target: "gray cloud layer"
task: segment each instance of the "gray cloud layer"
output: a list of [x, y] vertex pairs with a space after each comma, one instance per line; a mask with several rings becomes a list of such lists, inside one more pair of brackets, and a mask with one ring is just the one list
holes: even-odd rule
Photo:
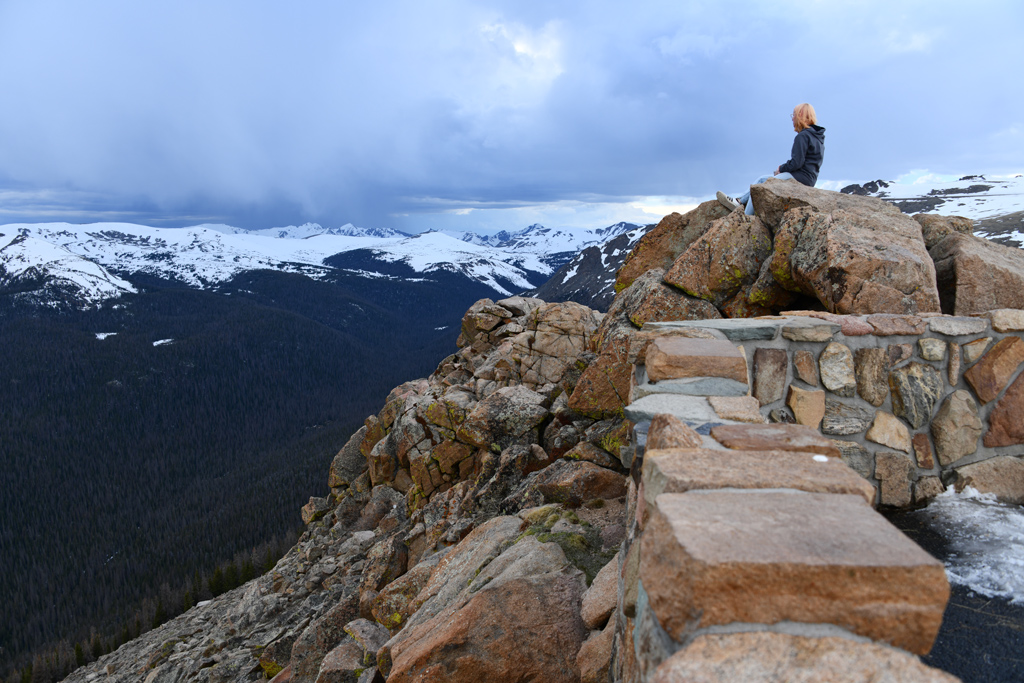
[[0, 1], [0, 221], [130, 219], [179, 225], [213, 219], [254, 228], [313, 220], [326, 224], [384, 225], [412, 230], [439, 226], [438, 210], [535, 205], [567, 200], [618, 202], [646, 196], [701, 196], [742, 185], [787, 159], [792, 136], [788, 117], [794, 103], [811, 101], [828, 131], [824, 179], [895, 177], [915, 167], [952, 173], [1018, 171], [1024, 158], [1024, 96], [1016, 85], [1024, 10], [1015, 2], [649, 2], [638, 6], [617, 2], [301, 2], [54, 2]]

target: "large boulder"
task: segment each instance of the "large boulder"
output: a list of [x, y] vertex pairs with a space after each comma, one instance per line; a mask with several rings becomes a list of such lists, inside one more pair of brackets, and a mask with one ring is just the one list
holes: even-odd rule
[[539, 443], [539, 425], [548, 414], [545, 397], [521, 385], [502, 388], [478, 403], [465, 419], [458, 432], [460, 441], [482, 448], [500, 451], [509, 445]]
[[367, 470], [367, 459], [359, 449], [366, 436], [369, 429], [364, 425], [352, 435], [348, 441], [335, 456], [331, 464], [329, 471], [328, 485], [333, 489], [341, 489], [348, 488], [361, 474]]
[[379, 661], [391, 682], [512, 680], [579, 681], [576, 656], [588, 632], [580, 617], [580, 605], [586, 588], [583, 573], [571, 566], [557, 543], [541, 543], [533, 536], [523, 536], [515, 543], [522, 522], [516, 517], [498, 517], [466, 537], [437, 567], [423, 593], [430, 596], [406, 627], [383, 647]]
[[756, 214], [775, 232], [775, 242], [771, 268], [772, 275], [784, 288], [814, 296], [832, 313], [908, 313], [939, 312], [939, 300], [935, 282], [935, 269], [926, 249], [919, 224], [897, 208], [878, 199], [815, 189], [791, 180], [772, 180], [750, 188]]
[[922, 230], [922, 235], [927, 249], [930, 249], [947, 236], [957, 233], [969, 235], [973, 234], [973, 222], [968, 218], [956, 216], [942, 216], [934, 214], [926, 214], [922, 213], [912, 216], [918, 222]]
[[606, 315], [606, 320], [620, 317], [637, 328], [642, 328], [646, 322], [653, 322], [683, 320], [697, 320], [721, 318], [719, 311], [710, 303], [702, 299], [690, 296], [664, 283], [665, 270], [657, 268], [643, 274], [617, 296]]
[[720, 308], [743, 288], [749, 288], [757, 279], [762, 264], [772, 252], [771, 234], [759, 218], [737, 211], [713, 222], [703, 235], [690, 246], [673, 264], [664, 277], [665, 282], [678, 288], [690, 295], [710, 302]]
[[523, 384], [530, 388], [538, 388], [544, 385], [560, 382], [577, 357], [589, 348], [591, 340], [602, 318], [598, 312], [575, 302], [559, 303], [545, 304], [532, 311], [527, 317], [527, 329], [512, 339], [512, 358], [519, 363], [519, 372]]
[[699, 238], [713, 221], [728, 214], [728, 210], [723, 207], [715, 200], [711, 200], [684, 214], [672, 213], [662, 219], [657, 226], [641, 238], [626, 259], [617, 274], [615, 286], [616, 293], [625, 289], [638, 277], [653, 268], [669, 269], [676, 259], [695, 241]]
[[971, 235], [957, 232], [949, 234], [931, 248], [929, 252], [935, 264], [939, 294], [943, 312], [955, 315], [969, 315], [1002, 308], [1024, 308], [1024, 251], [1002, 245]]

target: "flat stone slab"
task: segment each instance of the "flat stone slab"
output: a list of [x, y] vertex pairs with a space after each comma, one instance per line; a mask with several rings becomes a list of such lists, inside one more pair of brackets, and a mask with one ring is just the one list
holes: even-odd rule
[[745, 450], [782, 450], [820, 454], [836, 458], [840, 457], [839, 451], [831, 440], [823, 436], [818, 430], [802, 425], [779, 424], [752, 425], [721, 425], [711, 429], [711, 437], [730, 449]]
[[859, 635], [922, 655], [930, 650], [940, 626], [950, 591], [943, 566], [866, 504], [861, 496], [781, 491], [732, 491], [665, 492], [655, 498], [641, 542], [640, 578], [658, 621], [675, 640], [681, 641], [696, 629], [733, 623], [774, 624], [787, 621], [814, 624], [833, 624]]
[[785, 323], [785, 319], [773, 320], [745, 319], [720, 319], [718, 320], [688, 321], [654, 322], [645, 323], [642, 329], [646, 331], [649, 329], [656, 330], [686, 328], [695, 328], [720, 331], [730, 341], [771, 340], [775, 339], [781, 326]]
[[745, 356], [730, 341], [697, 339], [681, 337], [660, 337], [651, 342], [646, 351], [646, 372], [650, 381], [657, 382], [664, 380], [697, 377], [724, 377], [746, 384], [748, 380]]
[[982, 333], [988, 329], [988, 322], [983, 318], [959, 317], [940, 316], [927, 319], [928, 328], [933, 332], [949, 336], [958, 336]]
[[633, 400], [654, 394], [675, 394], [699, 396], [745, 396], [748, 392], [748, 385], [732, 379], [717, 377], [694, 377], [659, 381], [655, 383], [647, 382], [637, 385], [633, 389]]
[[785, 488], [817, 493], [853, 494], [862, 497], [869, 505], [874, 502], [875, 490], [871, 484], [851, 469], [838, 457], [832, 458], [822, 455], [789, 451], [761, 451], [693, 449], [648, 450], [645, 455], [643, 470], [644, 494], [648, 505], [654, 505], [656, 497], [664, 493], [683, 493], [687, 491], [728, 488], [753, 489], [778, 489]]
[[925, 665], [917, 657], [886, 646], [838, 637], [806, 637], [781, 633], [761, 632], [699, 635], [685, 648], [663, 662], [655, 671], [651, 679], [652, 683], [731, 681], [747, 683], [861, 683], [868, 681], [895, 683], [958, 683], [960, 679], [943, 671]]
[[702, 397], [670, 394], [652, 394], [634, 401], [623, 409], [625, 417], [635, 423], [652, 420], [657, 413], [666, 413], [674, 416], [686, 422], [717, 422], [721, 421], [706, 398]]
[[788, 320], [782, 329], [782, 336], [792, 341], [815, 342], [823, 342], [830, 341], [835, 334], [841, 331], [841, 325], [816, 319], [802, 318]]

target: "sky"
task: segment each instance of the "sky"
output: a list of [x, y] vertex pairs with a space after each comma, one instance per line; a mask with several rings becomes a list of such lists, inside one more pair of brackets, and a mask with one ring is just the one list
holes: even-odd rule
[[818, 185], [837, 190], [843, 184], [915, 174], [1004, 174], [1024, 172], [1024, 88], [1020, 87], [1024, 2], [781, 0], [758, 2], [697, 2], [387, 0], [375, 3], [335, 0], [265, 1], [0, 0], [0, 223], [124, 221], [171, 227], [213, 222], [253, 229], [304, 223], [423, 230], [511, 231], [538, 222], [551, 227], [603, 227], [619, 220], [648, 224], [723, 191], [734, 195], [790, 157], [792, 106], [810, 101], [826, 131], [826, 154]]

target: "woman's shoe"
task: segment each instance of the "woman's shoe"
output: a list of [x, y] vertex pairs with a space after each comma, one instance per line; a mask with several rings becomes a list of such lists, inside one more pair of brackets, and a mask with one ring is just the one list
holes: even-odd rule
[[716, 197], [719, 203], [724, 207], [732, 211], [742, 208], [741, 205], [735, 200], [718, 190]]

